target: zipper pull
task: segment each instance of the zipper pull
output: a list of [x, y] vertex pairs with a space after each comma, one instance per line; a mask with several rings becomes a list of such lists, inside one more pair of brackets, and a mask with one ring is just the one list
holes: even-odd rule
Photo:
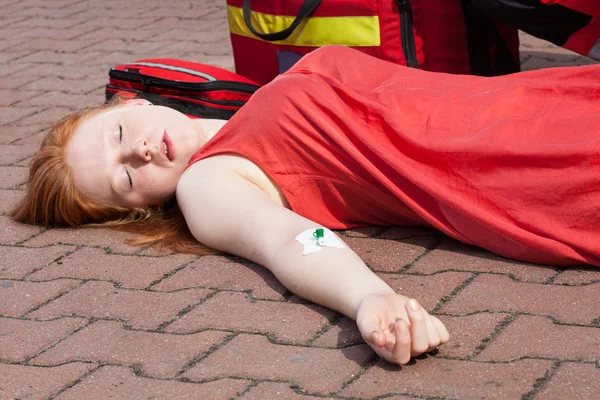
[[407, 11], [410, 7], [409, 0], [396, 0], [396, 2], [400, 11]]

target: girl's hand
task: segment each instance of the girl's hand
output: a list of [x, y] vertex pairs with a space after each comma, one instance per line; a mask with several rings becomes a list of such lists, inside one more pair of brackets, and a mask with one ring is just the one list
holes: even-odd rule
[[431, 351], [437, 346], [448, 341], [449, 337], [448, 331], [440, 320], [430, 315], [420, 306], [416, 300], [395, 294], [372, 294], [364, 297], [359, 306], [356, 322], [363, 338], [381, 358], [393, 363], [402, 365], [408, 363], [411, 357]]

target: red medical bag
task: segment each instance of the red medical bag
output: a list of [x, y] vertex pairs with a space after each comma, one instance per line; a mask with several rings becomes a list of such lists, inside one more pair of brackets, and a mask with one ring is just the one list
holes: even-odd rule
[[477, 12], [465, 0], [227, 0], [228, 17], [236, 69], [237, 73], [264, 84], [288, 69], [303, 55], [321, 46], [333, 44], [349, 46], [376, 57], [404, 65], [440, 72], [483, 75], [499, 75], [518, 71], [520, 65], [518, 55], [518, 29], [497, 25], [487, 16]]
[[234, 113], [248, 101], [250, 97], [260, 86], [254, 82], [237, 74], [221, 68], [193, 62], [171, 59], [145, 59], [117, 66], [109, 70], [109, 83], [106, 87], [106, 100], [118, 93], [127, 96], [128, 94], [147, 99], [155, 104], [164, 104], [188, 115], [204, 118], [229, 119]]

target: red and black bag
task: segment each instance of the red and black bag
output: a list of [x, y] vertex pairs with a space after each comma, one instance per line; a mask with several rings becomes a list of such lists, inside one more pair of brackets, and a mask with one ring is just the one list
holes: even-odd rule
[[106, 99], [110, 100], [116, 93], [127, 96], [128, 94], [147, 99], [153, 103], [166, 105], [188, 115], [204, 118], [228, 119], [248, 101], [250, 97], [260, 86], [254, 82], [237, 74], [221, 68], [193, 62], [171, 59], [146, 59], [116, 66], [109, 71], [109, 83], [106, 87]]
[[600, 60], [600, 0], [469, 0], [472, 5], [487, 15], [491, 15], [509, 25], [535, 36], [594, 59]]
[[288, 69], [305, 54], [319, 47], [330, 44], [344, 45], [382, 59], [400, 64], [431, 71], [490, 76], [516, 72], [520, 69], [518, 32], [515, 28], [498, 24], [486, 15], [477, 15], [465, 0], [231, 0], [227, 0], [229, 25], [235, 62], [236, 72], [261, 84], [265, 84]]

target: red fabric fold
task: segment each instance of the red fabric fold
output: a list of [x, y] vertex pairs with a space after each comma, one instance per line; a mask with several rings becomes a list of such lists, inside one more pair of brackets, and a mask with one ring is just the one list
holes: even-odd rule
[[600, 65], [547, 69], [491, 78], [425, 72], [382, 61], [347, 48], [330, 46], [318, 50], [305, 57], [288, 72], [259, 90], [213, 139], [197, 152], [190, 162], [223, 153], [239, 154], [255, 162], [278, 184], [295, 212], [333, 229], [341, 229], [371, 224], [432, 226], [463, 242], [481, 247], [510, 258], [539, 263], [564, 265], [582, 263], [600, 265], [600, 102]]

